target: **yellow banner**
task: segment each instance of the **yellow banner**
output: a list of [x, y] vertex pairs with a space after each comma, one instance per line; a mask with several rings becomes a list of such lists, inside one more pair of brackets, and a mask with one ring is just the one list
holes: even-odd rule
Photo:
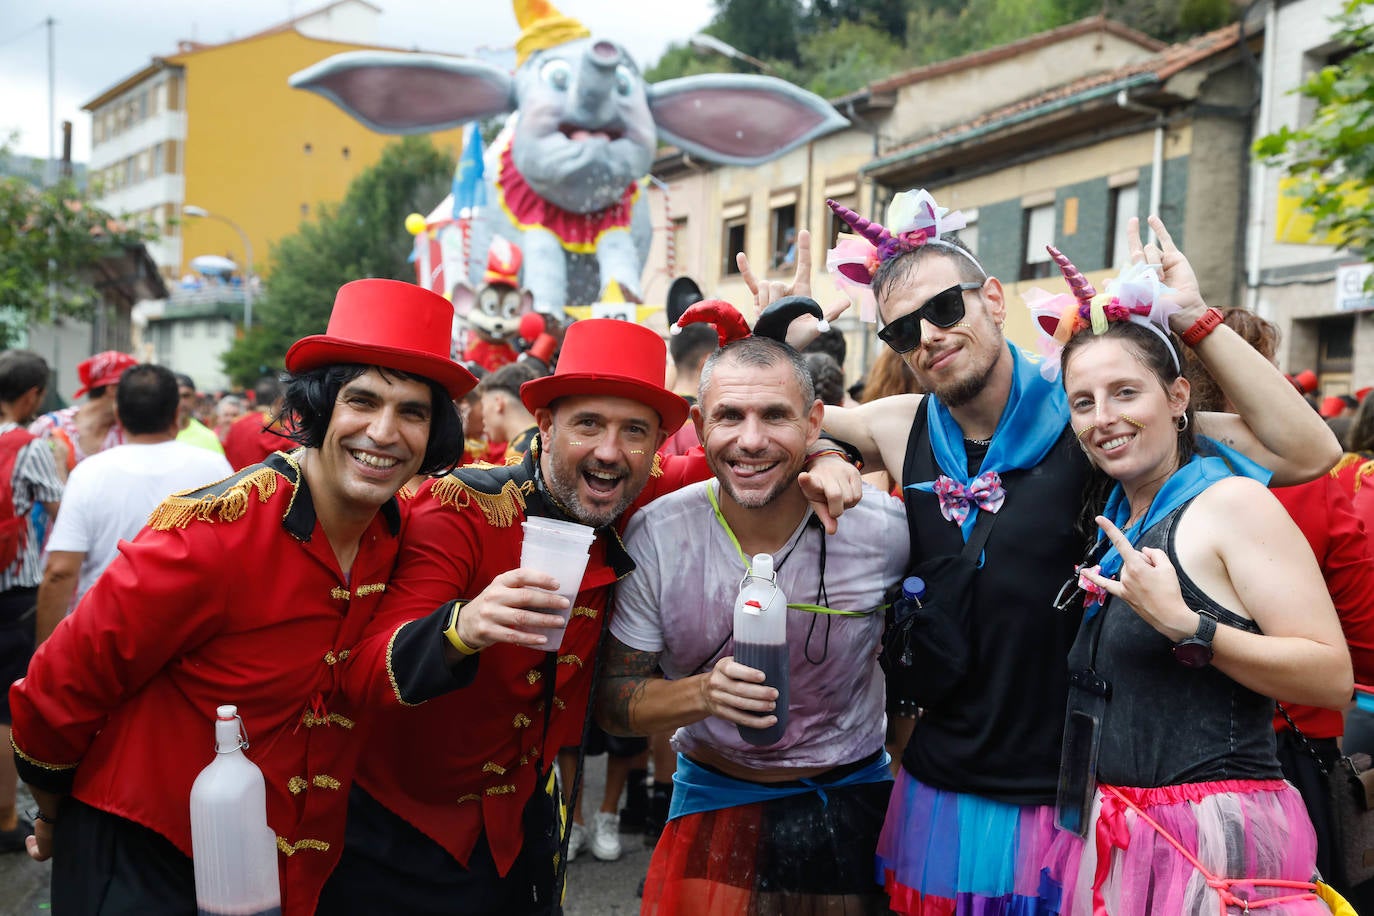
[[[1318, 234], [1315, 228], [1315, 220], [1302, 207], [1302, 197], [1298, 189], [1300, 178], [1286, 177], [1279, 181], [1279, 195], [1276, 208], [1275, 241], [1289, 244], [1338, 245], [1341, 239], [1333, 233]], [[1342, 188], [1345, 198], [1354, 204], [1363, 204], [1369, 198], [1369, 188], [1350, 181]]]

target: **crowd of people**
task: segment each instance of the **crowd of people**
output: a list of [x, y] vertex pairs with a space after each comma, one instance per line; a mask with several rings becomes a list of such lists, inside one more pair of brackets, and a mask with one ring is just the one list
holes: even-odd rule
[[[339, 289], [327, 331], [298, 341], [247, 402], [199, 396], [189, 378], [109, 352], [81, 364], [82, 405], [38, 418], [49, 368], [31, 352], [0, 353], [0, 565], [0, 726], [15, 750], [0, 761], [0, 846], [52, 861], [52, 909], [59, 914], [196, 911], [188, 792], [209, 751], [215, 707], [236, 703], [267, 785], [267, 816], [279, 853], [283, 913], [559, 913], [570, 860], [619, 857], [622, 815], [655, 845], [641, 892], [643, 914], [863, 913], [996, 914], [1343, 913], [1368, 890], [1345, 873], [1326, 780], [1339, 756], [1355, 682], [1374, 680], [1374, 551], [1369, 538], [1374, 409], [1359, 405], [1346, 448], [1275, 363], [1276, 331], [1256, 315], [1207, 307], [1188, 261], [1159, 220], [1129, 226], [1131, 264], [1100, 293], [1056, 250], [1066, 288], [1025, 295], [1041, 339], [1034, 355], [1005, 339], [1008, 293], [949, 228], [960, 224], [923, 193], [900, 195], [882, 225], [836, 206], [861, 249], [840, 268], [874, 300], [884, 349], [858, 393], [845, 390], [829, 311], [810, 300], [810, 234], [796, 233], [791, 280], [760, 280], [739, 260], [755, 306], [753, 327], [726, 302], [691, 305], [671, 340], [632, 322], [586, 318], [565, 328], [555, 365], [529, 358], [483, 374], [450, 360], [451, 304], [416, 285], [361, 279]], [[785, 691], [736, 658], [735, 596], [763, 553], [786, 600]], [[570, 601], [547, 572], [521, 566], [522, 521], [573, 521], [595, 531], [584, 576]], [[589, 820], [578, 797], [587, 757], [607, 751], [607, 791]], [[916, 572], [931, 590], [911, 618], [902, 581]], [[30, 821], [16, 810], [16, 776], [38, 803]], [[880, 667], [880, 650], [901, 633], [903, 660]]]

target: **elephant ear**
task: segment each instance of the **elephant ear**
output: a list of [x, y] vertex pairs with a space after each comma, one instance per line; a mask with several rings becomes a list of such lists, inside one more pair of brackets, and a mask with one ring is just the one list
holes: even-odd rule
[[335, 55], [290, 76], [289, 85], [325, 96], [367, 127], [377, 132], [399, 134], [432, 132], [511, 111], [516, 106], [512, 76], [487, 63], [432, 54], [372, 51], [354, 51]]
[[806, 142], [845, 127], [849, 122], [821, 97], [773, 76], [732, 74], [705, 74], [668, 80], [648, 86], [649, 102], [661, 138], [675, 145], [691, 155], [722, 164], [750, 166], [764, 163]]

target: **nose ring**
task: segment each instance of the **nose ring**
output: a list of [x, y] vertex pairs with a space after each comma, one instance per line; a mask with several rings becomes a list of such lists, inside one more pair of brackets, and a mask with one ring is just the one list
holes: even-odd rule
[[1085, 427], [1076, 434], [1076, 437], [1081, 443], [1085, 435], [1096, 429], [1096, 425], [1090, 425]]

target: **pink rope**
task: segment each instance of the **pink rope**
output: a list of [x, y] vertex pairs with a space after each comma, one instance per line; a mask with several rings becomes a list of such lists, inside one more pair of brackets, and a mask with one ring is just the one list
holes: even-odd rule
[[[1129, 832], [1125, 827], [1123, 814], [1116, 805], [1108, 806], [1108, 796], [1130, 808], [1172, 846], [1205, 878], [1208, 885], [1217, 892], [1221, 903], [1221, 916], [1225, 916], [1231, 906], [1248, 912], [1290, 902], [1318, 899], [1314, 882], [1303, 882], [1283, 879], [1247, 878], [1222, 878], [1207, 870], [1198, 859], [1118, 787], [1103, 785], [1104, 802], [1096, 832], [1098, 860], [1093, 887], [1094, 916], [1106, 916], [1105, 898], [1102, 893], [1112, 846], [1125, 849], [1129, 842]], [[1305, 893], [1280, 896], [1252, 902], [1236, 896], [1230, 889], [1239, 884], [1279, 888], [1302, 889]]]

